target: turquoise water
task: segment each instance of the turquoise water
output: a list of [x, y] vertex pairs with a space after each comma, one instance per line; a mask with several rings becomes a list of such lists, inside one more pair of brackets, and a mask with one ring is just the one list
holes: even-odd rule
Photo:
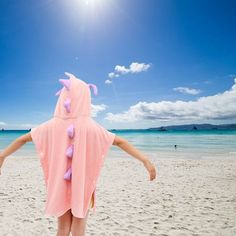
[[[153, 153], [183, 153], [188, 153], [205, 155], [205, 154], [214, 156], [216, 154], [227, 155], [231, 154], [236, 156], [236, 131], [228, 130], [208, 130], [200, 131], [202, 130], [186, 131], [164, 131], [166, 132], [143, 130], [116, 130], [112, 132], [120, 136], [125, 138], [132, 144], [137, 148], [144, 152]], [[4, 148], [9, 144], [15, 139], [28, 131], [5, 131], [0, 133], [0, 151]], [[29, 155], [35, 152], [33, 143], [27, 143], [24, 147], [17, 151], [16, 154], [23, 155]], [[117, 148], [112, 146], [112, 152], [116, 153], [121, 151]], [[175, 149], [174, 145], [177, 145], [177, 149]]]

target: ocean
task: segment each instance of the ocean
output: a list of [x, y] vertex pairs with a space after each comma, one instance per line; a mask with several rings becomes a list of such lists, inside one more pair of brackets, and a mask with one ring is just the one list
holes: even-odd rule
[[[181, 131], [168, 131], [146, 130], [112, 130], [110, 131], [126, 139], [140, 151], [149, 156], [160, 158], [180, 158], [203, 159], [212, 158], [210, 159], [225, 158], [236, 158], [236, 130], [203, 130]], [[11, 143], [16, 138], [28, 132], [24, 130], [17, 130], [15, 131], [4, 131], [0, 132], [0, 150], [1, 150]], [[25, 146], [15, 152], [14, 155], [35, 155], [35, 148], [33, 143], [27, 143]], [[114, 146], [110, 150], [111, 154], [108, 156], [120, 156], [122, 153], [127, 156], [130, 156], [122, 150]]]

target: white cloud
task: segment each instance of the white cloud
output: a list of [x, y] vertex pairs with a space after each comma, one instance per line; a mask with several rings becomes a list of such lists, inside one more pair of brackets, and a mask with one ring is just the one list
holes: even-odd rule
[[6, 126], [8, 124], [4, 123], [6, 122], [0, 121], [0, 125], [2, 126]]
[[115, 74], [114, 72], [110, 72], [108, 75], [109, 78], [112, 78], [119, 77], [119, 74]]
[[132, 63], [130, 66], [129, 72], [134, 73], [138, 73], [148, 70], [150, 68], [151, 64], [139, 63], [135, 62], [137, 63]]
[[92, 110], [92, 117], [96, 117], [98, 113], [103, 111], [107, 109], [108, 107], [108, 106], [104, 104], [96, 105], [91, 104]]
[[128, 109], [128, 110], [121, 113], [114, 114], [112, 113], [107, 113], [105, 119], [115, 122], [129, 122], [149, 120], [150, 121], [169, 121], [173, 122], [186, 121], [218, 120], [227, 120], [236, 119], [236, 77], [234, 83], [231, 89], [225, 91], [225, 92], [216, 94], [211, 96], [201, 97], [194, 101], [174, 101], [146, 102], [139, 102]]
[[113, 78], [118, 77], [123, 74], [134, 73], [139, 73], [145, 71], [146, 71], [150, 68], [151, 64], [147, 64], [143, 63], [134, 62], [130, 64], [128, 68], [124, 67], [126, 66], [116, 65], [114, 71], [115, 72], [110, 72], [108, 75], [109, 78]]
[[105, 84], [111, 84], [112, 82], [112, 81], [107, 79], [105, 82]]
[[125, 67], [125, 66], [116, 65], [115, 68], [115, 72], [118, 74], [116, 75], [121, 74], [125, 74], [130, 72], [130, 69]]
[[177, 91], [181, 93], [186, 94], [196, 95], [200, 93], [202, 91], [200, 90], [191, 88], [183, 87], [177, 87], [172, 89], [175, 91]]

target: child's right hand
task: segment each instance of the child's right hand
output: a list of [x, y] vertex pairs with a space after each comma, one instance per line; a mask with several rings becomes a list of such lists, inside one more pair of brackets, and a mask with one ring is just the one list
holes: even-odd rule
[[143, 162], [143, 163], [145, 167], [149, 173], [150, 177], [150, 181], [151, 181], [156, 178], [156, 171], [155, 166], [151, 163], [149, 159], [148, 159]]

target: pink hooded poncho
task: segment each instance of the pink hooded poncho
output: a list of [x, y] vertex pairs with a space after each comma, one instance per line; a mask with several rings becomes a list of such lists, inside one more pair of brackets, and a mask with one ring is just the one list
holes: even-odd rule
[[77, 78], [73, 75], [65, 72], [69, 79], [61, 79], [60, 82], [65, 86], [55, 95], [59, 95], [53, 117], [49, 120], [39, 125], [31, 130], [31, 135], [40, 159], [46, 187], [47, 196], [45, 206], [45, 214], [58, 217], [62, 215], [70, 208], [72, 213], [76, 217], [82, 218], [86, 217], [92, 195], [94, 192], [93, 213], [95, 212], [96, 202], [96, 184], [105, 158], [115, 138], [115, 134], [105, 129], [91, 118], [91, 96], [90, 87], [92, 87], [95, 95], [97, 92], [97, 87], [93, 84], [89, 84]]

